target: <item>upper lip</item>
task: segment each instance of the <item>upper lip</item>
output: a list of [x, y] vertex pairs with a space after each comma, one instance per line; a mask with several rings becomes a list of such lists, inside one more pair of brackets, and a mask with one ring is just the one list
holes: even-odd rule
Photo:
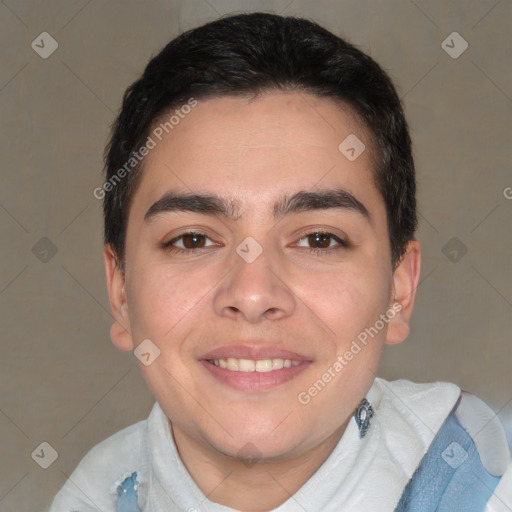
[[288, 350], [269, 345], [245, 345], [239, 344], [237, 345], [228, 345], [219, 347], [203, 355], [200, 359], [207, 360], [214, 360], [231, 358], [256, 360], [269, 359], [288, 359], [298, 361], [312, 361], [307, 356]]

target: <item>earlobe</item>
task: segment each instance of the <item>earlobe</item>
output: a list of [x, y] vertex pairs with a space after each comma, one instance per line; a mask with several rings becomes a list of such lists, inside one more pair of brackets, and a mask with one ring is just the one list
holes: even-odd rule
[[121, 350], [126, 351], [130, 351], [134, 349], [133, 339], [131, 333], [128, 306], [125, 290], [125, 278], [124, 274], [118, 266], [115, 254], [111, 246], [106, 244], [103, 250], [106, 282], [110, 305], [112, 320], [110, 335], [112, 343]]
[[[409, 334], [410, 328], [410, 320], [413, 310], [417, 287], [418, 286], [421, 267], [421, 252], [419, 243], [415, 238], [408, 243], [406, 251], [399, 264], [393, 273], [392, 301], [389, 312], [389, 317], [393, 316], [388, 325], [388, 329], [386, 339], [386, 343], [391, 344], [396, 344], [401, 342], [406, 339]], [[392, 310], [394, 314], [390, 314]]]

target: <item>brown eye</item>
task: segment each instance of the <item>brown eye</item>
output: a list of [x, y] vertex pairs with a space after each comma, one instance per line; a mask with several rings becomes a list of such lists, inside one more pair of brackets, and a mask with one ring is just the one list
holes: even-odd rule
[[186, 249], [190, 249], [201, 248], [205, 246], [205, 241], [206, 237], [204, 235], [193, 233], [188, 233], [181, 237], [183, 245]]
[[349, 242], [329, 232], [316, 231], [304, 235], [299, 241], [297, 245], [308, 249], [318, 254], [320, 253], [329, 253], [330, 251], [349, 247], [350, 246]]
[[324, 233], [313, 233], [307, 236], [308, 240], [311, 247], [316, 248], [329, 248], [331, 241], [331, 235]]
[[168, 242], [162, 244], [162, 248], [172, 253], [186, 253], [191, 254], [196, 252], [200, 253], [202, 249], [207, 249], [215, 245], [207, 235], [199, 232], [186, 232]]

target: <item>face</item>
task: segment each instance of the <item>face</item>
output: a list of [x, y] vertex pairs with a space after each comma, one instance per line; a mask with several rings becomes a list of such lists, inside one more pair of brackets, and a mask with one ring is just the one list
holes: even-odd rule
[[[150, 353], [158, 349], [160, 355], [149, 365], [139, 364], [145, 380], [176, 431], [182, 431], [202, 445], [233, 457], [252, 445], [261, 457], [275, 460], [299, 455], [317, 446], [344, 425], [374, 380], [385, 341], [400, 341], [400, 313], [388, 314], [397, 291], [391, 264], [385, 205], [373, 181], [370, 158], [371, 140], [355, 116], [330, 100], [299, 93], [268, 93], [255, 100], [229, 97], [201, 101], [150, 151], [128, 217], [125, 276], [115, 269], [106, 255], [110, 298], [117, 322], [112, 331], [113, 342], [122, 349], [133, 350], [145, 339]], [[367, 148], [355, 159], [348, 159], [338, 147], [349, 135], [355, 135]], [[361, 334], [373, 326], [372, 336]]]

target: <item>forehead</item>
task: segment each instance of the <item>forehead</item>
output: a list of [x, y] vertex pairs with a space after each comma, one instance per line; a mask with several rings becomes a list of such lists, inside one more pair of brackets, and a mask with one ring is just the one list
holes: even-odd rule
[[[350, 109], [327, 99], [304, 93], [267, 93], [254, 99], [228, 96], [200, 101], [174, 124], [155, 132], [156, 128], [169, 119], [170, 114], [159, 119], [150, 133], [155, 145], [146, 158], [134, 204], [154, 202], [169, 190], [177, 190], [183, 193], [197, 192], [220, 195], [228, 199], [242, 216], [247, 207], [256, 215], [253, 204], [274, 206], [276, 197], [303, 190], [342, 188], [367, 200], [381, 209], [383, 202], [374, 184], [372, 169], [372, 142], [362, 122]], [[340, 144], [355, 137], [366, 149], [352, 162], [340, 148]]]

